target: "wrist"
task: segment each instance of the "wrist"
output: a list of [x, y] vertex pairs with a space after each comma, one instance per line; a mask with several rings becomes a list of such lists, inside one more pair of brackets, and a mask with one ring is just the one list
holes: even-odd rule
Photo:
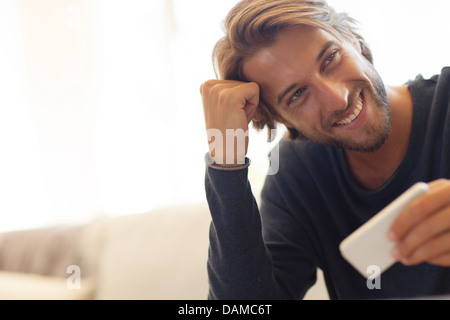
[[214, 160], [213, 156], [212, 158], [209, 152], [208, 152], [205, 157], [205, 161], [208, 166], [208, 167], [220, 170], [229, 171], [233, 171], [240, 170], [248, 168], [251, 162], [250, 159], [249, 159], [245, 157], [242, 162], [238, 162], [234, 164], [224, 164], [218, 163]]

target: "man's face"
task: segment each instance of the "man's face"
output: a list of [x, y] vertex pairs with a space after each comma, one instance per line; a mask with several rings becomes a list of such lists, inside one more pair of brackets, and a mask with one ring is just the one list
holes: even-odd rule
[[339, 147], [349, 150], [364, 152], [373, 152], [383, 145], [390, 131], [390, 113], [384, 86], [378, 74], [373, 67], [361, 54], [358, 46], [350, 41], [341, 41], [329, 33], [317, 28], [299, 27], [284, 30], [278, 35], [276, 43], [269, 47], [262, 49], [244, 63], [243, 70], [248, 80], [258, 83], [261, 89], [261, 98], [275, 109], [282, 118], [276, 119], [290, 128], [295, 128], [307, 138], [317, 143]]

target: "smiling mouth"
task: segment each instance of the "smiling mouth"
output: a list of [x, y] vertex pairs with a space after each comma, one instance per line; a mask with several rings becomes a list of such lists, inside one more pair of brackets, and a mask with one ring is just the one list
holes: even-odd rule
[[361, 95], [358, 98], [358, 100], [355, 108], [354, 109], [352, 114], [346, 118], [335, 123], [335, 126], [342, 126], [351, 124], [354, 121], [358, 118], [363, 108], [363, 101]]

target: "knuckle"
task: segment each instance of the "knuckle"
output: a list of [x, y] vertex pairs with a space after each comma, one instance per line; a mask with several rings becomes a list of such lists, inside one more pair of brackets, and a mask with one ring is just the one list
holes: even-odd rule
[[253, 90], [259, 94], [260, 88], [258, 84], [254, 82], [251, 82], [247, 84], [252, 87], [252, 91]]
[[412, 203], [410, 209], [411, 214], [414, 221], [420, 221], [425, 213], [427, 208], [426, 202], [421, 199], [418, 199]]
[[442, 178], [437, 180], [436, 180], [430, 183], [429, 184], [430, 188], [433, 189], [449, 188], [450, 186], [450, 180]]
[[228, 101], [233, 94], [233, 90], [229, 88], [225, 88], [221, 90], [218, 90], [216, 94], [219, 104], [220, 105], [226, 105]]
[[419, 228], [417, 228], [417, 236], [421, 238], [426, 238], [431, 235], [434, 229], [432, 224], [428, 221], [425, 221], [420, 224]]
[[216, 81], [214, 80], [207, 80], [209, 81], [205, 81], [200, 87], [200, 91], [203, 95], [204, 94], [209, 91], [210, 91], [212, 87], [216, 84]]
[[432, 241], [434, 240], [430, 241], [426, 244], [424, 249], [422, 250], [424, 255], [433, 256], [439, 251], [439, 243], [436, 241]]

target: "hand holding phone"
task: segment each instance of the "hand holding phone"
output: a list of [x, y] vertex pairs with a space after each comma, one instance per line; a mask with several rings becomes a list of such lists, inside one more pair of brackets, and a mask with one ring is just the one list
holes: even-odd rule
[[373, 274], [366, 272], [370, 266], [375, 266], [379, 267], [381, 273], [388, 269], [395, 263], [395, 259], [391, 255], [391, 251], [396, 245], [388, 239], [388, 232], [391, 226], [397, 217], [407, 206], [412, 201], [429, 190], [429, 186], [425, 183], [421, 182], [414, 185], [362, 226], [341, 242], [339, 247], [342, 254], [345, 259], [366, 278]]

